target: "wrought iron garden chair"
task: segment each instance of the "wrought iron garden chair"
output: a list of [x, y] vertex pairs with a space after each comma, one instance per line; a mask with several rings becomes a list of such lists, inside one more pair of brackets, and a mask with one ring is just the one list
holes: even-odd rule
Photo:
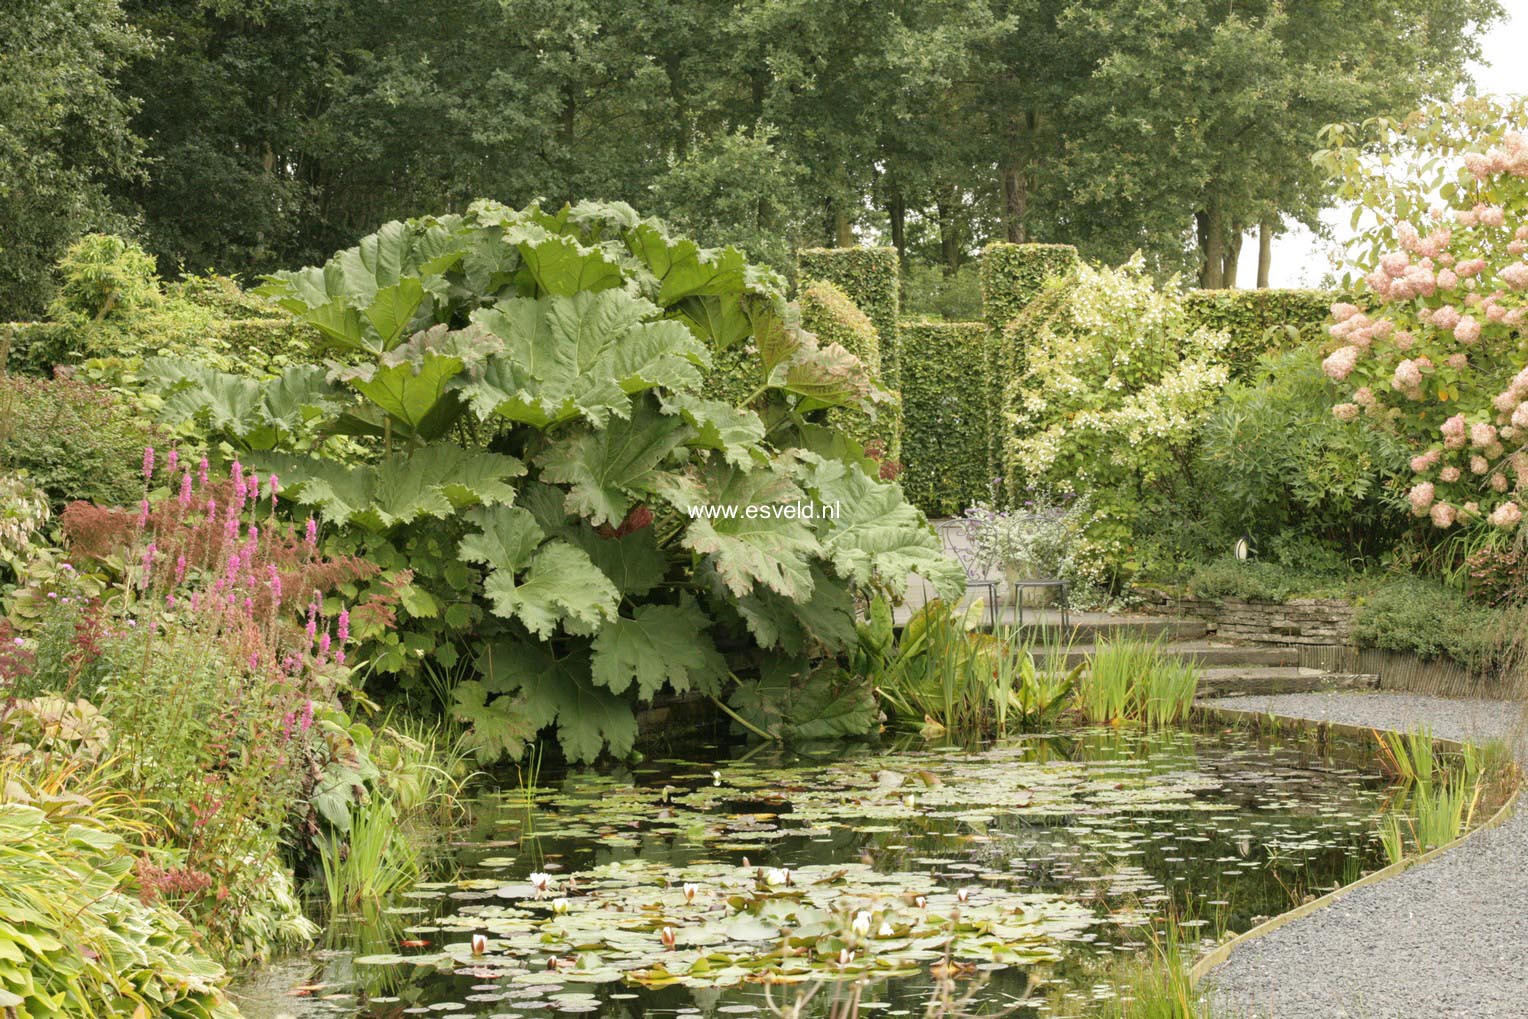
[[963, 547], [956, 539], [956, 535], [962, 533], [965, 524], [960, 519], [941, 521], [936, 528], [945, 551], [960, 563], [966, 575], [966, 590], [986, 590], [988, 615], [991, 627], [995, 632], [997, 625], [997, 597], [999, 581], [988, 577], [985, 571], [981, 569], [968, 547]]

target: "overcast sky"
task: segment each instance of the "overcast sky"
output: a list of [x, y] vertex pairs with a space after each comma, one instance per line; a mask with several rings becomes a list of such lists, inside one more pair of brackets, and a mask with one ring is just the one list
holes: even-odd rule
[[[1474, 67], [1474, 74], [1480, 93], [1528, 94], [1528, 55], [1524, 52], [1528, 41], [1528, 0], [1502, 0], [1508, 16], [1493, 28], [1483, 41], [1483, 64]], [[1275, 287], [1311, 286], [1319, 284], [1323, 276], [1331, 270], [1331, 244], [1320, 240], [1302, 227], [1275, 239], [1270, 282]], [[1256, 274], [1256, 237], [1248, 235], [1238, 267], [1238, 283], [1244, 287], [1254, 287]], [[1335, 227], [1346, 224], [1350, 214], [1340, 210], [1332, 210], [1323, 218]]]

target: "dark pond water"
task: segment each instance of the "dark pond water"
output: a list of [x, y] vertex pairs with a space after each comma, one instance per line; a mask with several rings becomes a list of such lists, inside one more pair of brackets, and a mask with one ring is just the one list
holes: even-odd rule
[[[510, 782], [479, 796], [469, 822], [440, 853], [441, 876], [373, 917], [336, 921], [326, 948], [255, 974], [234, 991], [249, 1018], [436, 1015], [538, 1019], [559, 1014], [761, 1016], [817, 987], [806, 1014], [828, 1014], [834, 1000], [853, 993], [865, 1016], [922, 1015], [938, 975], [970, 1014], [1057, 1015], [1108, 993], [1109, 964], [1147, 946], [1154, 918], [1169, 915], [1206, 944], [1384, 865], [1377, 829], [1390, 792], [1367, 748], [1333, 748], [1322, 754], [1237, 732], [1086, 730], [1034, 736], [973, 751], [927, 746], [738, 754], [710, 746], [634, 768], [544, 775], [532, 791]], [[473, 954], [473, 935], [486, 938], [486, 950]]]

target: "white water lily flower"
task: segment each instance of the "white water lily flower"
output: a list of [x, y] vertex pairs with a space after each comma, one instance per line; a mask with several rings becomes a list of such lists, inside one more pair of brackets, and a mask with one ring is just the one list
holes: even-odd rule
[[550, 888], [552, 884], [552, 875], [542, 872], [533, 872], [528, 875], [528, 881], [538, 894], [547, 892]]
[[683, 894], [688, 902], [692, 902], [698, 892], [699, 887], [696, 883], [690, 882], [686, 882], [682, 888]]
[[889, 922], [883, 920], [875, 935], [880, 938], [886, 938], [894, 936], [895, 930]]
[[483, 934], [473, 934], [471, 937], [471, 953], [475, 956], [480, 956], [485, 954], [487, 950], [487, 937]]
[[856, 913], [851, 922], [851, 928], [856, 935], [862, 937], [866, 936], [869, 932], [871, 921], [871, 915], [869, 911], [861, 911]]
[[958, 902], [965, 903], [968, 901], [970, 892], [968, 888], [962, 888], [958, 890], [956, 894]]
[[676, 935], [674, 929], [669, 926], [665, 926], [660, 932], [660, 939], [664, 945], [669, 950], [674, 950], [676, 941]]
[[766, 872], [765, 877], [766, 884], [771, 885], [776, 885], [787, 884], [789, 875], [787, 870], [779, 868], [771, 868]]
[[552, 901], [551, 905], [554, 913], [559, 915], [567, 913], [569, 905], [568, 900], [564, 897], [558, 897]]

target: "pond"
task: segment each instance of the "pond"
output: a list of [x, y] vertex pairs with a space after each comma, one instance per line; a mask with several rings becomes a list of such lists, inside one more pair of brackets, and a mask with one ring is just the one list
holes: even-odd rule
[[489, 1017], [765, 1015], [817, 987], [812, 1013], [851, 987], [865, 1015], [922, 1015], [932, 987], [952, 990], [968, 1014], [1052, 1015], [1107, 994], [1108, 963], [1150, 944], [1152, 916], [1169, 915], [1209, 943], [1384, 865], [1378, 822], [1393, 793], [1368, 748], [1282, 743], [1240, 731], [1079, 729], [1022, 738], [972, 750], [928, 745], [737, 753], [712, 747], [627, 768], [569, 772], [531, 787], [511, 780], [478, 796], [466, 825], [440, 853], [440, 876], [374, 916], [336, 921], [324, 949], [264, 970], [234, 989], [249, 1019], [434, 1015]]

